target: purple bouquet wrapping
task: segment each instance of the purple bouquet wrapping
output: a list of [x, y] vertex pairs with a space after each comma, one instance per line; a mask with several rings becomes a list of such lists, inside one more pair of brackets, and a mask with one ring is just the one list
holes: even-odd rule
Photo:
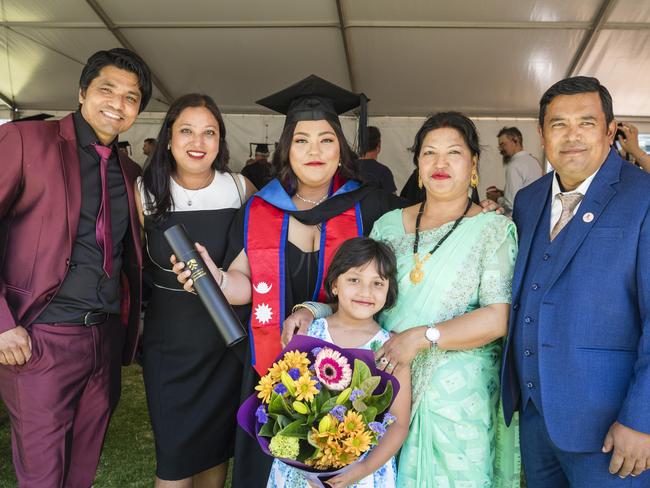
[[256, 387], [258, 393], [251, 396], [241, 405], [237, 417], [239, 425], [250, 435], [256, 439], [264, 452], [299, 470], [311, 482], [322, 486], [322, 481], [339, 474], [355, 462], [363, 458], [385, 433], [386, 429], [395, 419], [388, 411], [399, 388], [399, 383], [393, 376], [378, 369], [375, 364], [373, 351], [342, 348], [322, 340], [303, 335], [294, 337]]

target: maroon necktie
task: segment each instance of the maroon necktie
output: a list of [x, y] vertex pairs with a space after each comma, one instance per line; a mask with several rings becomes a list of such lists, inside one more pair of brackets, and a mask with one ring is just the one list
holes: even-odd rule
[[111, 154], [111, 148], [97, 144], [92, 145], [100, 157], [101, 197], [101, 202], [97, 218], [96, 227], [96, 242], [103, 251], [103, 269], [109, 278], [113, 270], [113, 251], [110, 202], [107, 171], [108, 161]]

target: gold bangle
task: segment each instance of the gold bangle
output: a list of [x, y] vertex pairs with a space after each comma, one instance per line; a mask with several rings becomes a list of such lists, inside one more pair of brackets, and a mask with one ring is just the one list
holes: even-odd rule
[[315, 320], [316, 314], [316, 312], [311, 305], [304, 303], [300, 303], [295, 305], [292, 308], [292, 314], [296, 312], [298, 309], [303, 308], [309, 311], [312, 315]]

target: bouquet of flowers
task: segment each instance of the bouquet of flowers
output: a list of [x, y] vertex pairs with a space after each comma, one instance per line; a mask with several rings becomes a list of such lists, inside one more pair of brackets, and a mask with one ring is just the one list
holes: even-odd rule
[[263, 451], [302, 471], [303, 475], [313, 482], [334, 476], [365, 455], [383, 436], [387, 427], [395, 420], [388, 410], [400, 386], [394, 377], [376, 368], [372, 351], [357, 349], [345, 349], [322, 340], [306, 336], [295, 336], [256, 387], [257, 393], [248, 398], [239, 409], [238, 422], [247, 433], [257, 439]]

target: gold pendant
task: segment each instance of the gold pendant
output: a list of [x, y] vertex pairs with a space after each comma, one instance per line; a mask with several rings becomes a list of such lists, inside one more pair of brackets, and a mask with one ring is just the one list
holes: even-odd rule
[[424, 274], [419, 268], [419, 266], [415, 266], [411, 271], [409, 277], [410, 277], [410, 281], [414, 284], [418, 284], [423, 280]]

